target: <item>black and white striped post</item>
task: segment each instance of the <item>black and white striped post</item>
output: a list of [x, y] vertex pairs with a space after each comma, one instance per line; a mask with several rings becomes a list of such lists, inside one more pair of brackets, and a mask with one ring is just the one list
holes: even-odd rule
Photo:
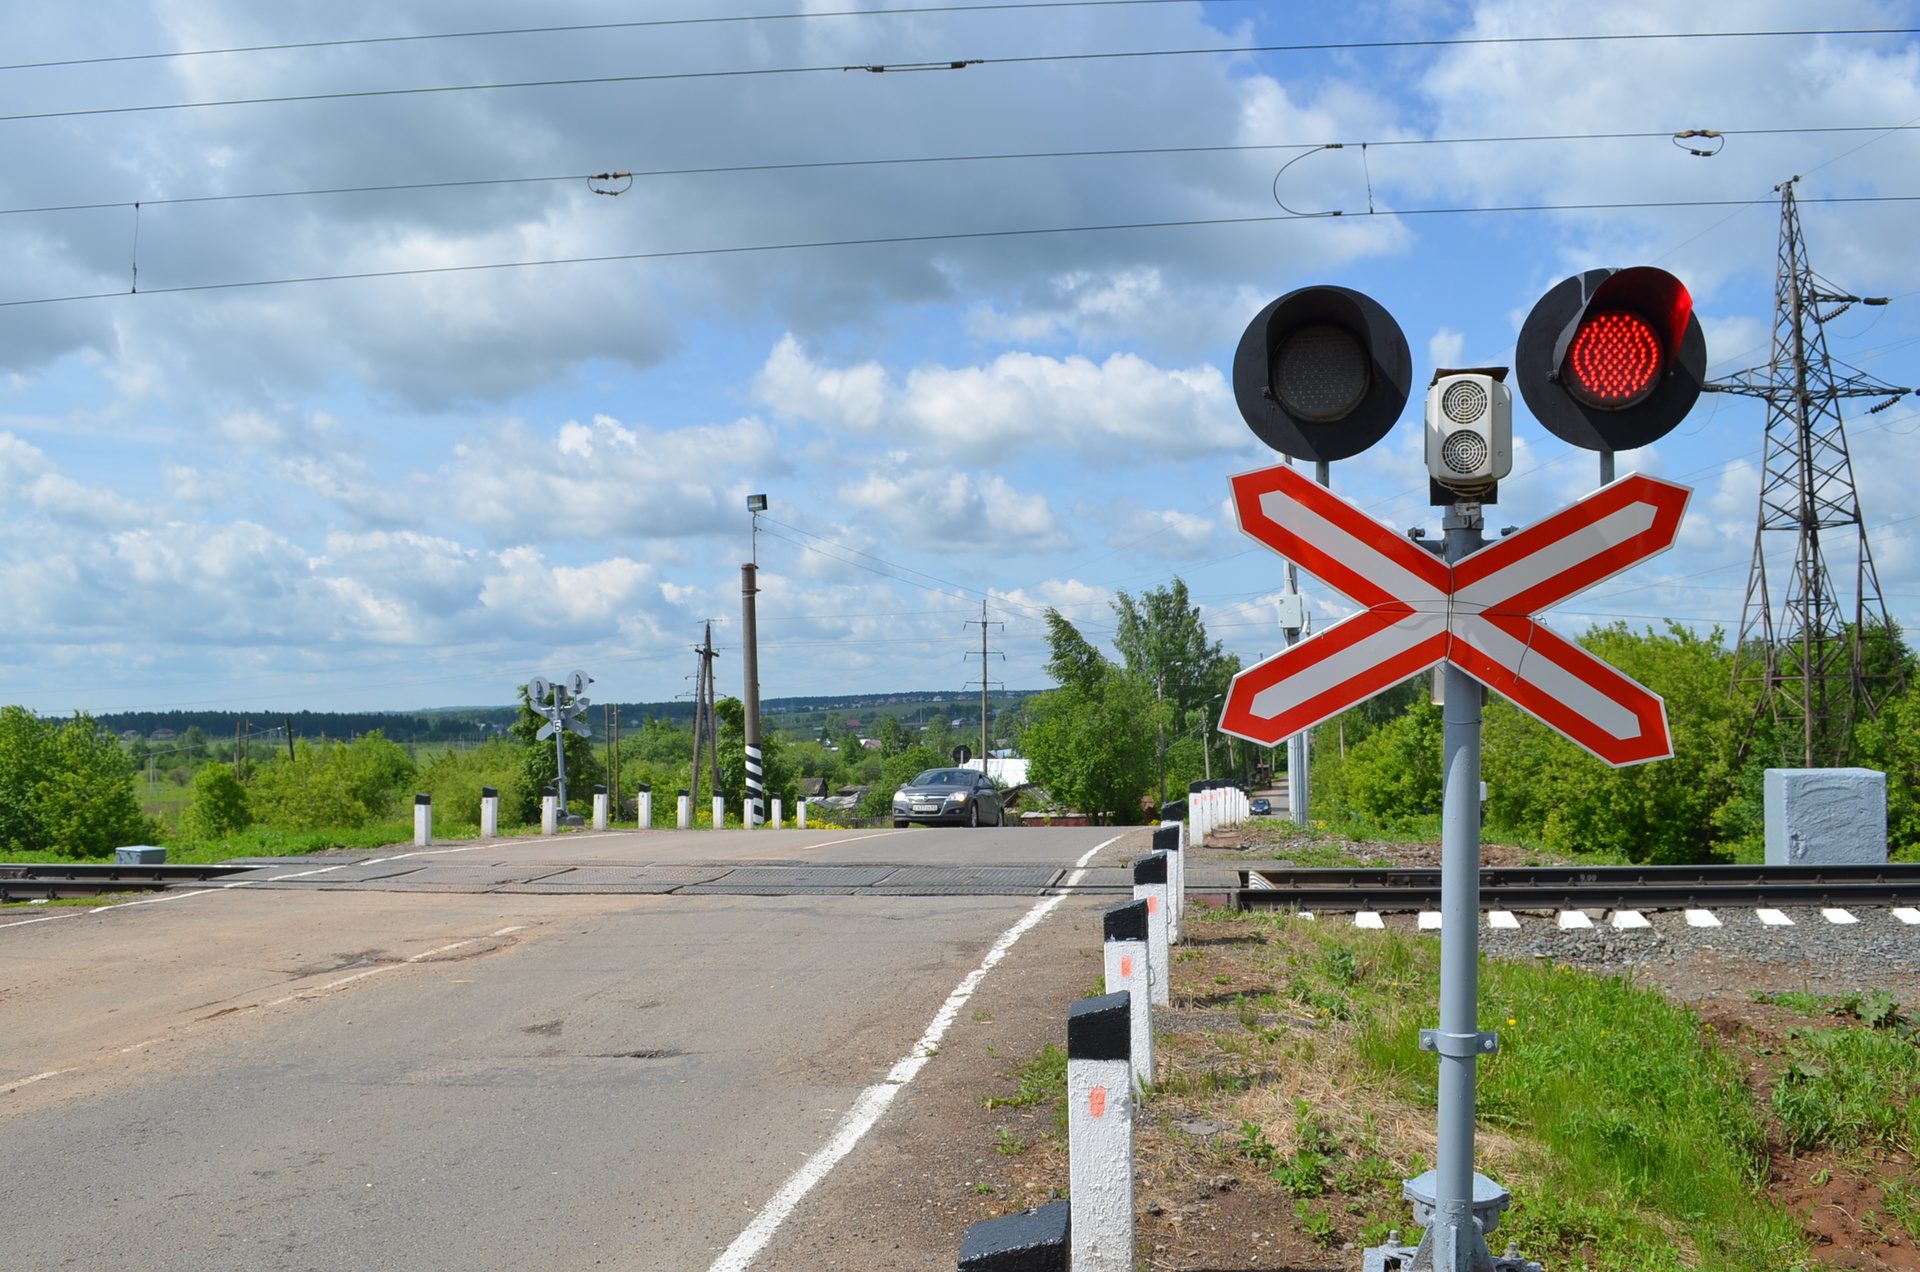
[[1069, 1008], [1067, 1075], [1070, 1197], [1072, 1202], [1071, 1265], [1073, 1272], [1134, 1272], [1134, 1151], [1130, 995], [1120, 992], [1078, 1001]]
[[763, 764], [757, 660], [757, 631], [755, 601], [757, 593], [757, 565], [751, 562], [742, 565], [743, 645], [742, 658], [744, 709], [745, 786], [742, 814], [743, 827], [752, 830], [761, 819], [764, 806]]
[[608, 829], [609, 807], [609, 794], [606, 786], [596, 784], [593, 791], [593, 829], [603, 831]]
[[686, 788], [679, 788], [677, 794], [677, 828], [684, 831], [692, 828], [692, 817], [691, 802], [689, 792]]
[[431, 845], [432, 835], [432, 811], [430, 794], [416, 793], [414, 811], [414, 844], [423, 847]]
[[1142, 899], [1115, 906], [1104, 912], [1104, 984], [1108, 993], [1127, 992], [1131, 1003], [1130, 1050], [1136, 1091], [1152, 1086], [1154, 1074], [1151, 1014], [1151, 978], [1148, 951], [1148, 903]]
[[651, 828], [653, 823], [652, 790], [650, 783], [640, 783], [637, 788], [636, 803], [637, 827], [642, 830]]
[[1169, 853], [1154, 852], [1133, 862], [1133, 894], [1135, 899], [1146, 902], [1148, 913], [1147, 947], [1151, 982], [1151, 1003], [1170, 1006], [1167, 885]]
[[557, 790], [550, 785], [543, 788], [541, 804], [541, 832], [543, 836], [551, 836], [557, 834], [559, 814]]
[[1169, 944], [1179, 944], [1184, 938], [1185, 867], [1186, 863], [1182, 840], [1182, 828], [1177, 822], [1154, 828], [1152, 846], [1155, 851], [1167, 853], [1169, 870], [1168, 891], [1168, 914]]
[[1071, 1223], [1071, 1201], [1063, 1200], [986, 1220], [972, 1225], [963, 1236], [957, 1272], [1069, 1272], [1069, 1250]]
[[492, 838], [499, 836], [499, 799], [497, 787], [485, 786], [481, 789], [480, 810], [480, 834], [482, 838]]

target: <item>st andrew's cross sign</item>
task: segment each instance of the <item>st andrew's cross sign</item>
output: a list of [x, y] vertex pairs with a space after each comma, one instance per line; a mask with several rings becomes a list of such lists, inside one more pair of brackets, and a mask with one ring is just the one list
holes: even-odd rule
[[1663, 703], [1657, 695], [1539, 623], [1535, 615], [1671, 547], [1691, 492], [1687, 487], [1636, 474], [1615, 482], [1555, 514], [1449, 564], [1290, 467], [1278, 466], [1231, 478], [1242, 530], [1366, 608], [1238, 675], [1232, 684], [1220, 728], [1268, 746], [1313, 726], [1442, 661], [1449, 661], [1611, 765], [1623, 766], [1670, 758], [1672, 749]]

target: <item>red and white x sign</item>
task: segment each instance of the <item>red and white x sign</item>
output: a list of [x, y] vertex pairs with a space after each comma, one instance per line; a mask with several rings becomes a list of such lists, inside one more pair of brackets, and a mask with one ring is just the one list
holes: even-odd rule
[[1673, 752], [1661, 698], [1542, 624], [1532, 616], [1671, 547], [1691, 492], [1689, 488], [1640, 475], [1626, 477], [1536, 524], [1501, 539], [1450, 565], [1289, 466], [1236, 475], [1232, 483], [1241, 529], [1366, 608], [1236, 676], [1219, 727], [1267, 746], [1311, 727], [1442, 661], [1448, 661], [1615, 767], [1668, 758]]

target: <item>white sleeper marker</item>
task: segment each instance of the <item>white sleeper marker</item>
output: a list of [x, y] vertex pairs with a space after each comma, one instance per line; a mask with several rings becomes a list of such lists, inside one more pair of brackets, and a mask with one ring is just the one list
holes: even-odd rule
[[1632, 910], [1615, 911], [1612, 921], [1612, 926], [1618, 930], [1637, 929], [1648, 928], [1652, 926], [1650, 922], [1642, 913]]
[[1488, 918], [1489, 926], [1496, 929], [1509, 930], [1517, 930], [1520, 926], [1518, 919], [1512, 912], [1504, 910], [1494, 910], [1488, 912]]
[[1794, 925], [1792, 920], [1780, 910], [1771, 908], [1762, 908], [1755, 911], [1756, 916], [1763, 925], [1770, 926], [1790, 926]]
[[1722, 926], [1721, 922], [1712, 911], [1704, 909], [1687, 909], [1684, 913], [1687, 924], [1692, 927], [1699, 928], [1710, 928]]
[[1821, 912], [1823, 916], [1830, 924], [1841, 925], [1855, 924], [1859, 922], [1858, 918], [1849, 911], [1843, 908], [1823, 908]]
[[1354, 922], [1356, 927], [1364, 929], [1383, 930], [1384, 926], [1382, 917], [1378, 912], [1366, 911], [1360, 911], [1355, 914]]
[[1558, 913], [1558, 927], [1563, 930], [1588, 929], [1592, 927], [1591, 919], [1581, 910], [1565, 910]]
[[1890, 912], [1902, 923], [1908, 925], [1920, 925], [1920, 909], [1909, 907], [1896, 907]]
[[1417, 925], [1419, 930], [1426, 931], [1431, 930], [1436, 931], [1440, 930], [1442, 917], [1441, 912], [1437, 911], [1420, 911], [1417, 917]]

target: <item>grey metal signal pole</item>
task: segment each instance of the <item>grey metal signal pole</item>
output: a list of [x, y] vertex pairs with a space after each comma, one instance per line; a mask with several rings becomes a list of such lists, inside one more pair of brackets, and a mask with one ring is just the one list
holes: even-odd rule
[[744, 713], [745, 805], [742, 811], [743, 825], [750, 830], [761, 823], [764, 803], [763, 765], [757, 657], [757, 637], [755, 603], [757, 591], [757, 566], [751, 562], [742, 565]]
[[567, 812], [567, 793], [564, 751], [566, 732], [561, 709], [564, 705], [565, 688], [556, 682], [552, 687], [553, 720], [556, 726], [555, 737], [557, 761], [557, 774], [556, 789], [558, 800], [558, 815], [564, 825]]
[[[1440, 990], [1440, 1027], [1430, 1045], [1439, 1052], [1437, 1159], [1436, 1163], [1433, 1267], [1448, 1272], [1475, 1272], [1491, 1263], [1474, 1216], [1477, 1059], [1492, 1039], [1479, 1033], [1478, 997], [1480, 826], [1479, 808], [1482, 720], [1481, 685], [1451, 661], [1444, 665], [1441, 979]], [[1444, 519], [1446, 560], [1452, 564], [1483, 546], [1483, 512], [1479, 503], [1459, 503], [1447, 508]]]

